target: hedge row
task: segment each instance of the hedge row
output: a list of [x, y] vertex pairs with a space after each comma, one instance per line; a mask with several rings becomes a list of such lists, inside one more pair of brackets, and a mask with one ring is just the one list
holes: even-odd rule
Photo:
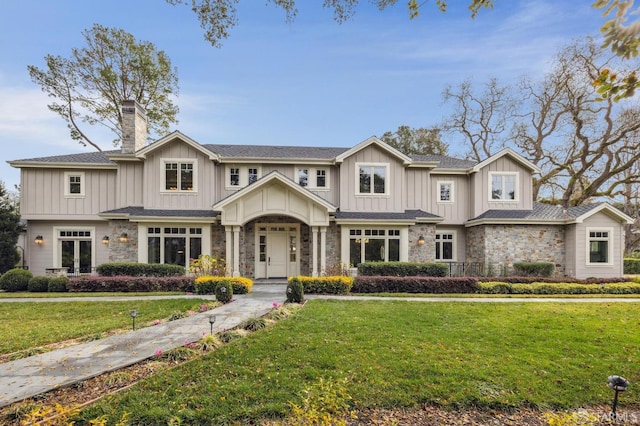
[[207, 276], [203, 276], [195, 279], [195, 292], [198, 294], [215, 294], [216, 288], [222, 283], [230, 283], [234, 294], [246, 294], [250, 292], [254, 283], [251, 279], [242, 277], [229, 277]]
[[185, 276], [185, 268], [179, 265], [165, 264], [150, 264], [130, 262], [115, 262], [113, 263], [106, 263], [99, 265], [96, 269], [97, 273], [102, 276], [126, 276], [130, 277], [137, 276], [158, 277]]
[[425, 263], [403, 262], [366, 262], [358, 264], [358, 276], [395, 276], [397, 277], [410, 276], [446, 277], [450, 271], [448, 265], [444, 263]]
[[475, 293], [479, 288], [477, 279], [470, 277], [399, 277], [377, 276], [359, 276], [355, 278], [352, 293], [383, 293], [381, 292], [393, 293]]
[[552, 283], [513, 284], [505, 282], [484, 282], [479, 284], [479, 289], [478, 293], [487, 294], [546, 294], [550, 295], [557, 294], [640, 294], [640, 283], [627, 282], [623, 283], [597, 284], [561, 283]]
[[352, 277], [342, 276], [327, 276], [319, 277], [297, 276], [288, 278], [288, 283], [292, 285], [299, 282], [302, 285], [304, 293], [321, 294], [348, 294], [352, 288], [354, 280]]
[[[518, 283], [528, 284], [535, 283], [566, 283], [568, 278], [537, 277], [514, 276], [504, 277], [497, 277], [484, 277], [478, 278], [478, 282], [505, 282], [513, 284]], [[570, 278], [571, 283], [588, 284], [597, 284], [620, 283], [628, 282], [629, 278], [620, 277], [616, 278], [588, 278], [584, 279]]]
[[624, 260], [624, 264], [623, 269], [625, 274], [634, 274], [632, 275], [640, 274], [640, 259], [634, 258], [625, 258]]
[[67, 287], [70, 292], [143, 292], [166, 291], [194, 292], [194, 278], [182, 276], [180, 277], [143, 277], [121, 276], [112, 277], [106, 276], [84, 276], [70, 279]]
[[555, 267], [554, 263], [546, 262], [515, 262], [513, 266], [515, 273], [523, 276], [536, 277], [552, 277]]

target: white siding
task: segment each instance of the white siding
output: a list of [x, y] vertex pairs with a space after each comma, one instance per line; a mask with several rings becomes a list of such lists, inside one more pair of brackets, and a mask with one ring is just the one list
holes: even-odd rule
[[[588, 218], [583, 223], [575, 225], [575, 259], [576, 263], [575, 276], [579, 278], [594, 277], [619, 277], [623, 276], [623, 252], [624, 228], [620, 223], [603, 213], [597, 213]], [[589, 235], [588, 237], [588, 230], [593, 228], [606, 229], [611, 229], [613, 234], [610, 238], [613, 244], [611, 252], [613, 257], [610, 260], [611, 265], [587, 265]]]
[[144, 178], [143, 176], [144, 168], [142, 162], [121, 162], [118, 166], [117, 193], [117, 208], [132, 206], [143, 206], [143, 201]]

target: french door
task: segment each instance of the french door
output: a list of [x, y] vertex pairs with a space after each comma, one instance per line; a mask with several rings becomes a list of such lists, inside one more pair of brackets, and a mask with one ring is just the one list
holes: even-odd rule
[[62, 267], [67, 268], [68, 275], [90, 274], [94, 265], [94, 258], [92, 232], [89, 230], [61, 230], [57, 232], [58, 242], [58, 264]]

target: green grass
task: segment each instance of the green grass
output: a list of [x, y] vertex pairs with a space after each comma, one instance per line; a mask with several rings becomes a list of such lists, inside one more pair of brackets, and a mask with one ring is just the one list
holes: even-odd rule
[[90, 336], [116, 329], [130, 328], [132, 322], [129, 312], [133, 309], [138, 310], [137, 325], [142, 325], [151, 321], [167, 317], [177, 310], [183, 311], [194, 310], [207, 301], [200, 299], [172, 299], [168, 300], [146, 300], [119, 302], [49, 302], [45, 303], [35, 302], [0, 303], [0, 354], [11, 353], [69, 339]]
[[[412, 407], [425, 403], [449, 407], [512, 408], [516, 407], [571, 408], [609, 403], [612, 394], [606, 385], [607, 376], [614, 374], [626, 376], [632, 384], [640, 380], [637, 363], [640, 358], [639, 308], [636, 304], [494, 303], [419, 303], [395, 301], [310, 301], [296, 316], [224, 346], [204, 357], [147, 379], [131, 389], [107, 398], [88, 408], [80, 416], [89, 420], [105, 413], [114, 421], [127, 411], [135, 424], [166, 424], [171, 417], [178, 417], [185, 424], [218, 424], [259, 422], [262, 418], [284, 418], [290, 411], [289, 400], [300, 404], [303, 392], [321, 379], [333, 381], [348, 379], [347, 389], [356, 407]], [[620, 398], [623, 405], [640, 403], [639, 393], [632, 387]]]
[[184, 292], [76, 292], [63, 292], [59, 293], [37, 292], [0, 292], [0, 299], [17, 298], [58, 298], [65, 297], [63, 298], [82, 297], [117, 297], [122, 296], [126, 297], [139, 296], [147, 296], [184, 295]]
[[352, 296], [358, 296], [365, 297], [370, 296], [390, 298], [398, 297], [407, 298], [454, 298], [458, 299], [467, 298], [489, 299], [502, 298], [529, 299], [585, 299], [604, 298], [627, 299], [636, 299], [640, 298], [640, 294], [502, 294], [454, 293], [450, 294], [442, 293], [353, 293]]

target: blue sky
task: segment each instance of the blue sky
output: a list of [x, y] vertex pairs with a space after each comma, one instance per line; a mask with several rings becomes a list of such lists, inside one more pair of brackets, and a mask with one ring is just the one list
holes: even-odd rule
[[[163, 0], [114, 0], [97, 2], [74, 0], [1, 0], [0, 5], [0, 65], [0, 178], [10, 190], [19, 180], [19, 171], [5, 164], [7, 160], [90, 151], [70, 139], [64, 121], [47, 109], [48, 97], [29, 79], [27, 64], [43, 67], [45, 54], [69, 56], [72, 47], [82, 47], [82, 31], [96, 23], [125, 30], [165, 51], [178, 71], [180, 91], [175, 103], [181, 108], [176, 128], [201, 143], [304, 145], [350, 147], [373, 135], [380, 135], [399, 126], [426, 127], [438, 124], [449, 112], [441, 100], [442, 89], [469, 79], [479, 85], [494, 76], [504, 82], [514, 82], [524, 75], [541, 78], [558, 49], [576, 37], [597, 36], [602, 20], [600, 12], [590, 7], [592, 0], [497, 0], [494, 10], [482, 10], [474, 21], [466, 8], [468, 0], [451, 1], [449, 13], [437, 12], [434, 0], [425, 3], [421, 16], [409, 21], [404, 0], [390, 9], [381, 12], [364, 0], [353, 19], [339, 26], [332, 20], [332, 12], [321, 7], [322, 0], [298, 0], [299, 12], [295, 22], [286, 24], [284, 12], [264, 1], [240, 0], [239, 25], [231, 30], [231, 35], [218, 50], [206, 42], [194, 14], [185, 6], [171, 6]], [[112, 149], [112, 134], [89, 130], [104, 149]], [[446, 135], [451, 154], [463, 153], [465, 147], [453, 136]]]

